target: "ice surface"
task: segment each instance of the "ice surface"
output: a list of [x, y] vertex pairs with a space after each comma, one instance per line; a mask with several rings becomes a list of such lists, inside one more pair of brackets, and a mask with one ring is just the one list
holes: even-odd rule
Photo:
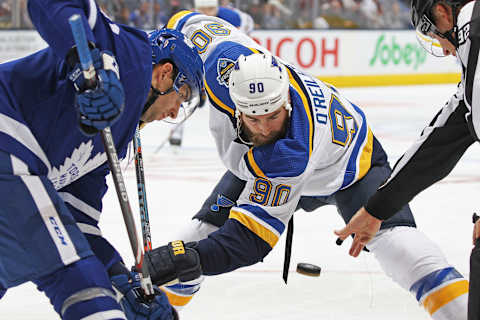
[[[415, 299], [384, 275], [375, 259], [371, 255], [363, 253], [356, 260], [348, 255], [349, 239], [340, 247], [336, 246], [333, 230], [344, 225], [334, 207], [324, 207], [312, 213], [299, 212], [296, 216], [291, 269], [288, 286], [284, 285], [281, 274], [283, 262], [284, 236], [264, 262], [225, 275], [207, 278], [202, 289], [181, 314], [183, 320], [222, 319], [320, 319], [324, 320], [387, 319], [429, 319], [428, 314], [419, 307]], [[168, 133], [168, 125], [161, 123], [148, 125], [142, 132], [148, 202], [154, 247], [175, 239], [175, 233], [197, 211], [224, 170], [208, 130], [208, 109], [200, 109], [187, 123], [183, 146], [179, 151], [167, 145], [157, 155], [153, 152]], [[472, 228], [471, 214], [479, 209], [478, 198], [480, 192], [479, 147], [474, 144], [447, 178], [420, 194], [411, 203], [419, 228], [442, 247], [450, 262], [467, 277]], [[340, 89], [346, 96], [364, 110], [374, 132], [385, 148], [392, 164], [410, 145], [455, 90], [455, 85], [437, 85], [433, 86], [416, 86]], [[9, 290], [0, 303], [0, 319], [58, 319], [47, 299], [29, 283]], [[113, 185], [109, 181], [111, 188], [105, 199], [101, 223], [102, 232], [120, 252], [128, 263], [133, 264], [132, 255]], [[322, 267], [321, 277], [312, 278], [297, 274], [294, 270], [297, 262], [310, 262]], [[138, 209], [134, 167], [131, 163], [124, 173], [133, 209]]]

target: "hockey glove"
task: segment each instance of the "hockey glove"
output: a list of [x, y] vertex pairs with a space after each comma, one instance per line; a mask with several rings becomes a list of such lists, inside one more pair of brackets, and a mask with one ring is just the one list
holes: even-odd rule
[[96, 86], [93, 88], [88, 87], [87, 83], [83, 75], [80, 64], [73, 48], [67, 57], [67, 61], [73, 69], [68, 76], [73, 83], [76, 91], [76, 106], [79, 118], [79, 123], [81, 131], [86, 135], [90, 136], [95, 134], [100, 130], [112, 125], [119, 117], [123, 111], [125, 96], [123, 86], [119, 79], [119, 74], [118, 65], [112, 53], [105, 51], [100, 51], [91, 44], [90, 49], [96, 73]]
[[116, 267], [121, 273], [114, 275], [110, 277], [113, 286], [117, 294], [117, 298], [122, 307], [127, 319], [132, 320], [174, 320], [179, 318], [176, 312], [169, 302], [164, 292], [160, 290], [157, 286], [154, 286], [154, 295], [153, 300], [145, 296], [141, 287], [139, 274], [136, 272], [129, 272], [123, 264], [119, 269], [120, 262]]
[[160, 286], [177, 282], [188, 282], [199, 278], [202, 274], [199, 255], [195, 248], [197, 243], [195, 242], [190, 242], [184, 245], [183, 241], [174, 241], [165, 246], [163, 246], [150, 251], [146, 252], [144, 259], [144, 263], [146, 263], [151, 276], [152, 282], [156, 285]]

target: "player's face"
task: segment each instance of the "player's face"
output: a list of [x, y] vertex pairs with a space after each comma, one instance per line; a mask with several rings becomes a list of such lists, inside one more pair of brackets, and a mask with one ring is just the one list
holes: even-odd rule
[[[449, 6], [445, 6], [439, 3], [434, 9], [434, 14], [433, 12], [435, 24], [436, 29], [441, 33], [445, 33], [453, 28], [453, 21], [451, 8]], [[456, 49], [454, 45], [447, 39], [441, 36], [434, 33], [430, 33], [429, 35], [439, 41], [442, 48], [445, 56], [451, 55], [456, 56]]]
[[288, 111], [283, 106], [277, 110], [268, 114], [257, 116], [242, 114], [240, 116], [243, 132], [251, 143], [252, 142], [254, 146], [260, 146], [270, 144], [285, 136], [286, 133], [289, 115]]
[[[155, 101], [141, 116], [141, 120], [146, 123], [158, 120], [162, 120], [167, 118], [176, 119], [179, 112], [181, 104], [191, 98], [192, 94], [190, 87], [185, 83], [178, 91], [172, 90], [168, 94], [160, 95], [158, 97]], [[158, 90], [164, 92], [172, 88], [174, 80], [171, 77], [169, 72], [162, 74], [154, 74], [152, 81], [152, 86]], [[153, 94], [153, 90], [150, 90], [149, 97]]]

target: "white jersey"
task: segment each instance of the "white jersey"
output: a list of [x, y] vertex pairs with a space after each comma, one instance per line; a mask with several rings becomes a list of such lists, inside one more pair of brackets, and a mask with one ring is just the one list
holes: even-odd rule
[[[472, 21], [479, 18], [479, 12], [474, 10], [475, 0], [466, 4], [459, 13], [457, 20], [458, 32], [457, 30], [459, 48], [457, 50], [457, 57], [462, 66], [462, 88], [464, 95], [464, 100], [471, 114], [471, 119], [476, 136], [480, 138], [480, 96], [475, 93], [480, 91], [480, 81], [476, 75], [478, 72], [477, 67], [478, 55], [480, 48], [477, 38], [480, 33], [478, 26], [478, 21], [472, 24]], [[471, 33], [476, 41], [472, 41]]]
[[478, 57], [480, 50], [479, 31], [480, 13], [480, 3], [475, 0], [464, 5], [458, 15], [456, 37], [458, 44], [456, 51], [456, 56], [462, 67], [462, 73], [461, 82], [458, 86], [457, 90], [422, 132], [418, 139], [397, 161], [389, 178], [369, 200], [365, 207], [369, 213], [383, 220], [393, 216], [397, 211], [414, 198], [417, 194], [446, 176], [453, 168], [470, 145], [480, 137], [480, 82], [478, 62]]
[[235, 106], [230, 98], [228, 88], [228, 77], [238, 56], [267, 51], [247, 36], [223, 21], [216, 18], [188, 12], [181, 12], [170, 21], [168, 26], [179, 30], [192, 40], [193, 44], [198, 47], [202, 58], [205, 63], [206, 79], [206, 89], [212, 106], [210, 116], [210, 127], [220, 156], [228, 169], [247, 183], [235, 207], [231, 211], [230, 217], [237, 220], [273, 247], [294, 211], [301, 196], [327, 196], [351, 185], [363, 177], [370, 168], [373, 146], [373, 135], [367, 124], [364, 114], [361, 109], [351, 103], [334, 88], [286, 63], [290, 79], [290, 94], [292, 109], [289, 126], [285, 137], [270, 145], [253, 148], [237, 140], [235, 112]]

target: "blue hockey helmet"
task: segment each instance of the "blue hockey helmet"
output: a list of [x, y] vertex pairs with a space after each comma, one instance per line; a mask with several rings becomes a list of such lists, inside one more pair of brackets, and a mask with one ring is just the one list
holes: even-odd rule
[[197, 50], [193, 43], [181, 33], [173, 29], [163, 28], [149, 32], [149, 38], [152, 48], [152, 63], [157, 64], [162, 61], [168, 60], [172, 62], [178, 70], [178, 74], [174, 80], [173, 87], [177, 93], [181, 87], [186, 84], [190, 87], [192, 95], [190, 100], [182, 105], [188, 116], [194, 111], [196, 107], [203, 104], [206, 98], [204, 84], [204, 68], [203, 63]]

